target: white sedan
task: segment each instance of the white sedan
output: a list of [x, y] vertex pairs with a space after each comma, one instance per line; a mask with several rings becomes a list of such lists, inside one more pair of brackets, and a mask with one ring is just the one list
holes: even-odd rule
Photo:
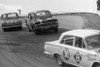
[[100, 67], [100, 32], [99, 30], [89, 29], [80, 29], [76, 30], [69, 31], [62, 33], [59, 39], [55, 41], [49, 42], [45, 42], [44, 51], [45, 49], [44, 53], [51, 56], [56, 59], [58, 65], [62, 65], [66, 63], [67, 63], [80, 67]]

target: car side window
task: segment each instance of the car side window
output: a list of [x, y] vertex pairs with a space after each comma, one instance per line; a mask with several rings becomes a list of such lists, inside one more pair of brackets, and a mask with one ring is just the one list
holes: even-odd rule
[[61, 44], [63, 44], [73, 46], [74, 37], [72, 36], [64, 36], [61, 42]]
[[82, 48], [86, 48], [86, 47], [82, 38], [78, 37], [75, 37], [75, 47]]
[[64, 44], [72, 46], [73, 44], [73, 38], [69, 39], [65, 39], [64, 41]]
[[9, 14], [7, 15], [8, 19], [10, 17], [18, 17], [18, 15], [14, 13], [15, 14], [11, 13], [13, 14]]
[[1, 17], [2, 19], [6, 18], [6, 15], [2, 15]]

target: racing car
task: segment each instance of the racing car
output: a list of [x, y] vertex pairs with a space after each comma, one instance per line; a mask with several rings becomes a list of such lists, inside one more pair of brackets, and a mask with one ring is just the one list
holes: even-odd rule
[[29, 20], [26, 24], [30, 32], [33, 31], [37, 34], [41, 32], [39, 31], [50, 30], [54, 30], [54, 32], [58, 32], [58, 20], [53, 18], [52, 17], [51, 12], [47, 10], [40, 10], [42, 11], [30, 12], [28, 15]]
[[22, 21], [19, 16], [16, 12], [11, 12], [13, 13], [6, 13], [1, 15], [1, 19], [3, 20], [2, 25], [2, 29], [5, 31], [8, 29], [16, 28], [22, 30]]
[[73, 30], [62, 33], [59, 39], [55, 41], [47, 42], [45, 42], [44, 51], [45, 49], [44, 53], [51, 56], [52, 57], [56, 60], [58, 65], [63, 66], [61, 65], [65, 65], [65, 63], [71, 64], [76, 66], [79, 67], [100, 67], [100, 30], [90, 29], [76, 29], [78, 30]]

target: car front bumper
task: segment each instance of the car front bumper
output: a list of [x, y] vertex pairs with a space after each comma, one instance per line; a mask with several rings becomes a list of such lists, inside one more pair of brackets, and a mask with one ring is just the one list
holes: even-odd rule
[[44, 54], [51, 58], [53, 58], [53, 55], [50, 53], [46, 51], [44, 51]]
[[46, 30], [56, 28], [59, 26], [57, 25], [51, 25], [53, 26], [49, 26], [39, 27], [35, 27], [34, 30], [41, 29], [42, 30]]
[[3, 30], [5, 28], [13, 28], [18, 27], [22, 27], [22, 25], [18, 25], [14, 26], [2, 26]]

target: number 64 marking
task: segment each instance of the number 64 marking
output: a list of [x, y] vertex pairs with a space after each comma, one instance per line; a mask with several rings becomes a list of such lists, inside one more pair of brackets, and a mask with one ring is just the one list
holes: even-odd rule
[[63, 57], [67, 60], [69, 60], [70, 56], [70, 53], [68, 49], [66, 47], [63, 51]]

